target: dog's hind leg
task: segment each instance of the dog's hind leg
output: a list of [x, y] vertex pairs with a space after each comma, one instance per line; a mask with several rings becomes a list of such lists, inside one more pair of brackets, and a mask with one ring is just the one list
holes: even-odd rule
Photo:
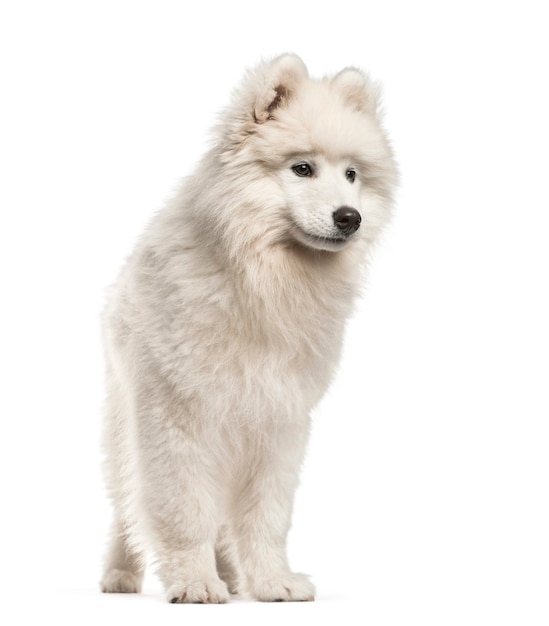
[[234, 595], [241, 594], [246, 588], [238, 557], [236, 546], [233, 538], [227, 528], [222, 528], [218, 535], [215, 548], [216, 564], [219, 577], [226, 583], [230, 593]]
[[135, 451], [130, 428], [131, 410], [126, 396], [122, 391], [122, 387], [112, 368], [109, 368], [109, 393], [106, 416], [105, 447], [107, 454], [105, 466], [107, 480], [114, 507], [114, 520], [104, 574], [100, 584], [101, 590], [107, 593], [140, 593], [144, 572], [144, 556], [137, 544], [129, 540], [130, 535], [129, 531], [130, 519], [135, 518], [129, 512], [135, 508], [136, 487], [131, 478], [135, 474]]
[[117, 519], [114, 524], [110, 548], [104, 575], [101, 582], [101, 590], [106, 593], [139, 593], [141, 590], [144, 572], [143, 555], [129, 544], [128, 539], [121, 522]]

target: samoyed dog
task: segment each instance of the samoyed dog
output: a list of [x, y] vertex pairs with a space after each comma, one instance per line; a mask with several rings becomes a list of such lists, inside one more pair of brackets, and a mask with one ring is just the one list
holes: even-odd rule
[[154, 217], [113, 288], [104, 318], [108, 389], [106, 439], [108, 481], [115, 511], [112, 540], [101, 585], [103, 592], [140, 592], [147, 553], [153, 556], [168, 600], [173, 603], [225, 603], [232, 593], [245, 593], [260, 601], [313, 601], [316, 591], [306, 575], [290, 571], [285, 542], [290, 527], [293, 498], [309, 433], [311, 412], [328, 387], [340, 354], [345, 322], [363, 280], [365, 260], [388, 217], [395, 180], [394, 160], [378, 115], [378, 90], [363, 72], [350, 67], [333, 76], [313, 81], [300, 57], [287, 53], [248, 72], [222, 115], [212, 147], [172, 201]]

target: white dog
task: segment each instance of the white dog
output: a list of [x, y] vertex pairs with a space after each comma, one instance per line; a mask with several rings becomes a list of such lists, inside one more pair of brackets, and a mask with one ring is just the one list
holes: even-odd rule
[[106, 592], [140, 592], [146, 552], [153, 552], [169, 602], [226, 603], [230, 593], [247, 591], [261, 601], [313, 600], [315, 591], [307, 577], [289, 570], [285, 544], [291, 520], [292, 503], [309, 431], [310, 413], [328, 387], [340, 353], [344, 325], [361, 280], [365, 257], [387, 219], [396, 175], [391, 152], [379, 121], [377, 91], [361, 71], [348, 68], [331, 78], [311, 80], [301, 59], [288, 53], [249, 72], [221, 119], [214, 145], [176, 196], [154, 219], [120, 275], [104, 316], [108, 367], [107, 470], [115, 512], [113, 535], [101, 589]]

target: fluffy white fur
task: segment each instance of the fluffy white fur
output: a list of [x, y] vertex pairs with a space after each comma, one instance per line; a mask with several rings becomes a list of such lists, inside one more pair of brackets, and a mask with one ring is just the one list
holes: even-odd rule
[[[351, 67], [331, 78], [312, 80], [300, 58], [286, 54], [249, 71], [220, 120], [214, 145], [174, 199], [152, 221], [114, 286], [104, 319], [109, 391], [106, 437], [108, 479], [115, 510], [112, 542], [101, 587], [106, 592], [139, 592], [147, 552], [153, 552], [168, 601], [223, 603], [231, 593], [246, 592], [261, 601], [313, 600], [315, 591], [307, 577], [290, 571], [285, 546], [291, 518], [293, 496], [309, 432], [310, 412], [327, 389], [340, 353], [344, 323], [361, 282], [364, 261], [388, 215], [395, 173], [391, 152], [379, 122], [377, 90], [363, 73]], [[335, 225], [334, 211], [344, 206], [362, 218], [358, 230]], [[311, 174], [297, 175], [295, 164], [307, 164]]]

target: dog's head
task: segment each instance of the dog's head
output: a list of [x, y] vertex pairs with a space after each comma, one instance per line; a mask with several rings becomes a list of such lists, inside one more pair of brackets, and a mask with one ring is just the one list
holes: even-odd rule
[[387, 219], [396, 175], [391, 151], [379, 121], [379, 89], [359, 69], [347, 68], [332, 77], [316, 80], [310, 79], [305, 65], [297, 55], [287, 54], [261, 65], [247, 75], [224, 118], [221, 157], [225, 164], [243, 174], [247, 182], [247, 196], [253, 205], [255, 196], [255, 215], [260, 231], [278, 241], [295, 243], [312, 249], [337, 252], [356, 241], [372, 241]]

